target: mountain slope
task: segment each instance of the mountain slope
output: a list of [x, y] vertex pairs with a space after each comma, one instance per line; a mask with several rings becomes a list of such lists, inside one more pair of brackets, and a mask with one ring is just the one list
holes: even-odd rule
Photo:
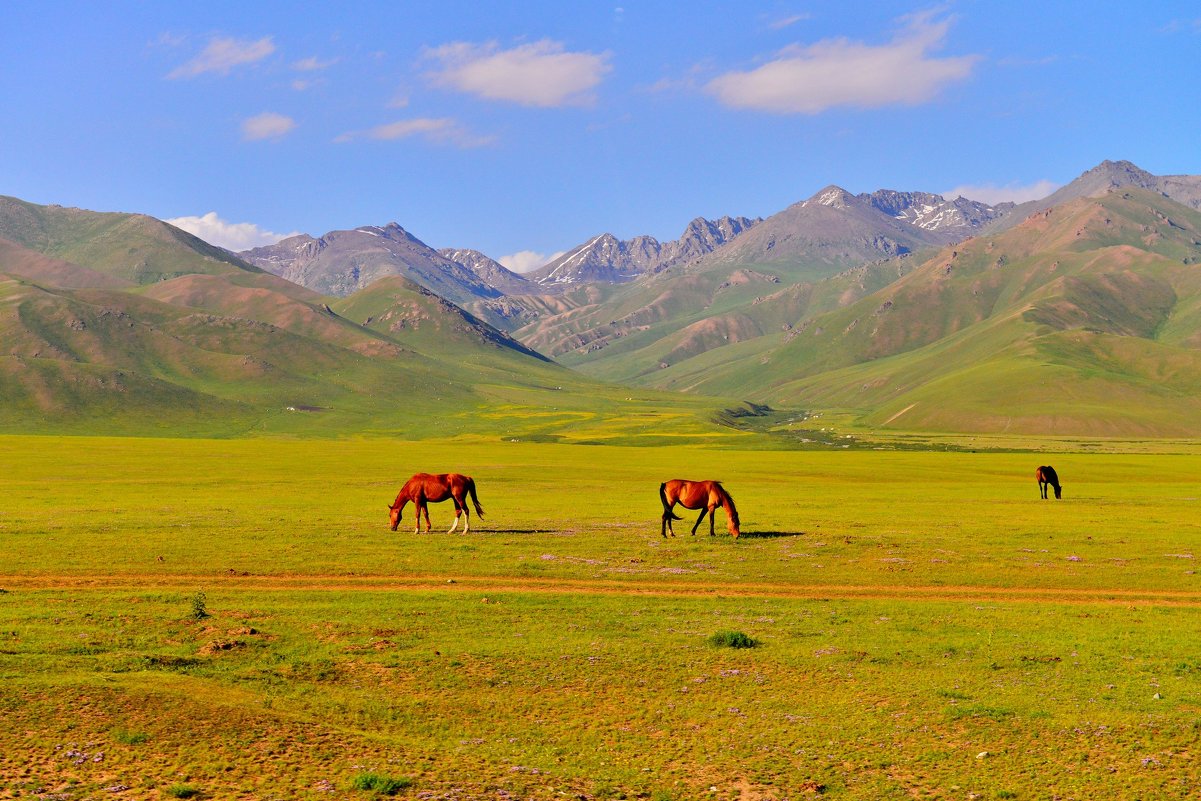
[[854, 266], [943, 244], [947, 239], [944, 235], [920, 227], [877, 208], [868, 196], [855, 196], [836, 186], [831, 186], [769, 218], [733, 242], [715, 252], [704, 260], [700, 269], [712, 264], [771, 265], [788, 269], [798, 279], [820, 279]]
[[[337, 301], [233, 259], [213, 262], [184, 246], [156, 250], [157, 280], [142, 284], [47, 255], [7, 239], [0, 239], [0, 432], [223, 436], [256, 433], [341, 434], [378, 432], [405, 438], [470, 433], [494, 436], [593, 439], [712, 436], [720, 430], [707, 421], [714, 401], [685, 399], [602, 384], [564, 369], [399, 275], [387, 278], [349, 298]], [[143, 252], [147, 231], [175, 236], [168, 228], [128, 216], [54, 210], [15, 202], [25, 239], [80, 256]]]
[[1116, 189], [1146, 189], [1194, 209], [1201, 209], [1201, 176], [1178, 175], [1168, 176], [1156, 176], [1127, 161], [1107, 161], [1089, 170], [1047, 197], [1017, 205], [1005, 218], [999, 219], [986, 226], [986, 232], [993, 233], [1005, 230], [1019, 224], [1030, 215], [1077, 199], [1101, 197]]
[[548, 362], [546, 357], [415, 283], [401, 276], [389, 276], [350, 296], [334, 302], [331, 307], [341, 317], [351, 320], [396, 342], [421, 351], [440, 350], [460, 360], [496, 359], [510, 352]]
[[447, 248], [438, 251], [441, 255], [466, 268], [476, 275], [481, 281], [505, 295], [522, 294], [536, 290], [531, 281], [521, 275], [509, 270], [484, 254], [476, 250]]
[[43, 206], [0, 195], [0, 236], [16, 244], [44, 255], [138, 284], [147, 284], [187, 274], [219, 274], [257, 270], [226, 251], [159, 220], [140, 214], [102, 213], [58, 206]]
[[49, 256], [22, 246], [0, 236], [0, 274], [66, 288], [86, 288], [119, 289], [133, 287], [133, 282]]
[[456, 304], [482, 298], [498, 297], [501, 292], [487, 283], [470, 269], [440, 254], [394, 222], [383, 227], [367, 226], [347, 231], [334, 231], [316, 239], [307, 235], [291, 237], [273, 245], [254, 249], [238, 254], [249, 263], [325, 295], [346, 296], [366, 287], [379, 278], [391, 275], [402, 275]]
[[977, 238], [945, 250], [890, 285], [846, 307], [803, 320], [788, 337], [760, 340], [668, 367], [649, 382], [657, 386], [725, 394], [739, 386], [748, 398], [790, 406], [818, 406], [854, 409], [868, 425], [945, 430], [1100, 435], [1201, 435], [1201, 214], [1145, 189], [1081, 199], [1039, 214], [1001, 235]]

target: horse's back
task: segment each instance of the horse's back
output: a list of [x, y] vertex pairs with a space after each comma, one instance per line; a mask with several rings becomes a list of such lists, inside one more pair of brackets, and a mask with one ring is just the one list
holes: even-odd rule
[[723, 493], [720, 482], [711, 480], [697, 481], [681, 479], [671, 479], [662, 485], [668, 499], [677, 501], [686, 508], [698, 508], [698, 504], [707, 505], [720, 498]]

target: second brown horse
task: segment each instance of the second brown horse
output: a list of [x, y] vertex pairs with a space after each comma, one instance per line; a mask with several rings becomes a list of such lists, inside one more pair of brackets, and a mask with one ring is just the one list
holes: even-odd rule
[[710, 518], [710, 535], [714, 536], [714, 511], [720, 505], [726, 513], [728, 530], [735, 539], [740, 536], [739, 517], [732, 497], [718, 481], [694, 481], [674, 479], [660, 485], [660, 497], [663, 506], [662, 525], [662, 536], [666, 538], [669, 531], [675, 536], [671, 528], [672, 521], [684, 519], [674, 513], [673, 508], [677, 503], [687, 509], [701, 509], [700, 515], [692, 528], [693, 536], [707, 513]]
[[431, 530], [427, 503], [453, 500], [455, 508], [455, 520], [448, 533], [455, 531], [458, 526], [460, 514], [466, 515], [464, 533], [470, 530], [470, 515], [466, 501], [468, 494], [478, 515], [482, 518], [485, 512], [478, 502], [474, 480], [469, 476], [454, 473], [446, 474], [435, 474], [419, 473], [412, 476], [402, 487], [393, 504], [389, 505], [391, 530], [397, 530], [404, 506], [411, 502], [415, 505], [416, 525], [414, 533], [419, 533], [422, 515], [424, 514], [427, 533]]

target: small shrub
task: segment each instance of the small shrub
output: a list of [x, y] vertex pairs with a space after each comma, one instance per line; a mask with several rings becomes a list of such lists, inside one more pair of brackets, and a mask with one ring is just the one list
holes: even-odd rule
[[191, 617], [196, 620], [201, 620], [210, 616], [207, 608], [206, 597], [204, 591], [198, 591], [191, 601]]
[[351, 789], [358, 790], [371, 791], [381, 795], [396, 795], [399, 791], [411, 787], [413, 782], [407, 778], [398, 778], [372, 772], [357, 774], [351, 781]]
[[147, 734], [143, 732], [124, 729], [114, 729], [111, 733], [114, 740], [118, 743], [126, 745], [139, 745], [147, 742], [149, 738]]
[[200, 794], [200, 789], [194, 786], [185, 784], [177, 784], [166, 787], [166, 793], [175, 798], [186, 799], [195, 797]]
[[710, 636], [707, 641], [710, 645], [716, 647], [741, 648], [751, 648], [756, 647], [759, 643], [744, 633], [731, 631], [726, 631], [722, 632], [718, 632]]

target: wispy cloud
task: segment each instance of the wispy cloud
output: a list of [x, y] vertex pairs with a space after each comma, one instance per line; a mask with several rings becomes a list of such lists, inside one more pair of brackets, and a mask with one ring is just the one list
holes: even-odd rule
[[526, 250], [500, 257], [497, 262], [508, 269], [516, 273], [526, 273], [537, 269], [562, 256], [567, 251], [560, 251], [549, 256], [530, 250]]
[[250, 141], [281, 138], [291, 132], [296, 126], [295, 120], [287, 116], [270, 112], [266, 112], [244, 120], [241, 127], [244, 139]]
[[276, 49], [271, 36], [254, 41], [229, 38], [214, 38], [196, 57], [172, 71], [167, 77], [171, 79], [189, 78], [208, 73], [227, 75], [236, 67], [257, 62], [274, 53]]
[[1201, 34], [1201, 18], [1179, 18], [1171, 21], [1161, 28], [1161, 32], [1168, 34], [1184, 33]]
[[795, 45], [779, 52], [776, 57], [754, 70], [729, 72], [711, 80], [705, 89], [727, 107], [785, 114], [816, 114], [838, 106], [869, 108], [898, 104], [915, 105], [932, 100], [947, 84], [967, 79], [980, 56], [974, 55], [934, 59], [929, 53], [943, 44], [950, 23], [948, 19], [934, 20], [930, 13], [909, 17], [906, 25], [888, 44], [872, 45], [843, 38], [822, 40], [810, 45]]
[[796, 14], [772, 20], [767, 25], [774, 30], [780, 30], [791, 26], [799, 22], [810, 19], [811, 15], [807, 13]]
[[414, 137], [419, 137], [434, 144], [449, 145], [465, 149], [479, 147], [491, 144], [495, 141], [495, 137], [474, 134], [452, 118], [414, 118], [381, 125], [364, 131], [351, 131], [336, 137], [335, 142], [347, 142], [365, 139], [383, 141], [390, 141]]
[[314, 56], [313, 56], [293, 62], [291, 66], [293, 70], [304, 72], [309, 72], [325, 70], [337, 63], [339, 59], [333, 58], [323, 61]]
[[1022, 203], [1031, 200], [1037, 200], [1046, 197], [1059, 188], [1059, 184], [1044, 179], [1025, 185], [1013, 183], [1002, 186], [992, 184], [964, 185], [958, 186], [941, 193], [944, 197], [951, 198], [962, 197], [994, 205], [1004, 202]]
[[296, 236], [299, 232], [284, 234], [270, 232], [252, 223], [231, 223], [224, 220], [215, 211], [199, 216], [186, 216], [165, 220], [170, 224], [190, 233], [211, 244], [236, 252], [272, 244], [291, 236]]
[[400, 88], [392, 95], [387, 104], [388, 108], [396, 109], [407, 108], [410, 102], [409, 92], [404, 88]]
[[592, 91], [611, 70], [610, 53], [567, 52], [561, 42], [543, 40], [502, 51], [496, 42], [480, 44], [456, 42], [425, 50], [424, 56], [440, 65], [428, 75], [434, 84], [492, 100], [507, 101], [527, 106], [554, 107], [589, 105], [595, 101]]

